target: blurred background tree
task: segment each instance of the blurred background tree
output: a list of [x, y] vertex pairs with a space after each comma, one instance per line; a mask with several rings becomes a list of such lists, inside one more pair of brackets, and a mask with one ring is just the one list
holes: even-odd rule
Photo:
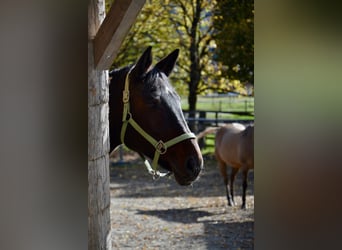
[[250, 84], [254, 85], [254, 0], [222, 0], [217, 2], [215, 9], [214, 27], [217, 32], [215, 36], [215, 39], [217, 47], [215, 54], [215, 59], [223, 64], [225, 70], [221, 73], [230, 80], [238, 80], [243, 84]]
[[[147, 0], [120, 49], [118, 56], [113, 63], [112, 68], [122, 67], [134, 63], [144, 50], [149, 46], [153, 46], [153, 55], [155, 63], [176, 48], [180, 48], [179, 58], [173, 72], [170, 76], [172, 83], [180, 96], [188, 96], [189, 112], [191, 118], [196, 110], [197, 95], [211, 93], [244, 92], [243, 83], [253, 83], [254, 51], [253, 29], [254, 5], [253, 1], [211, 0]], [[114, 0], [110, 0], [106, 2], [107, 10]]]
[[[214, 30], [213, 23], [213, 13], [212, 11], [217, 1], [197, 0], [172, 0], [165, 2], [164, 7], [169, 15], [169, 19], [172, 26], [178, 36], [179, 44], [184, 57], [179, 61], [179, 65], [185, 73], [185, 77], [184, 81], [187, 85], [189, 110], [189, 117], [193, 118], [195, 115], [197, 99], [197, 95], [203, 93], [207, 90], [210, 83], [217, 82], [212, 78], [217, 78], [218, 74], [214, 72], [215, 63], [212, 62], [212, 55], [215, 42], [213, 39]], [[192, 129], [193, 124], [189, 122], [190, 129]]]

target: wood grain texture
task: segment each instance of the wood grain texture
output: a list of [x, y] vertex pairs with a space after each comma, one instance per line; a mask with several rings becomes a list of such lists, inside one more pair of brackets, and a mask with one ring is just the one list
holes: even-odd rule
[[109, 109], [108, 108], [108, 103], [103, 104], [91, 107], [88, 107], [88, 160], [94, 160], [103, 156], [109, 153], [109, 132], [108, 113]]
[[110, 203], [109, 184], [109, 133], [108, 110], [108, 71], [100, 70], [95, 69], [93, 53], [93, 39], [105, 15], [105, 0], [90, 0], [88, 7], [88, 100], [88, 250], [106, 250], [111, 249]]
[[[89, 106], [93, 106], [105, 103], [108, 103], [109, 99], [109, 83], [108, 74], [103, 74], [102, 71], [98, 70], [93, 67], [88, 67], [88, 104]], [[90, 65], [94, 65], [93, 48], [93, 41], [89, 41], [88, 44], [88, 55], [89, 53], [88, 64]]]
[[109, 167], [109, 157], [107, 154], [106, 156], [99, 158], [88, 163], [88, 180], [89, 184], [88, 189], [88, 250], [105, 249], [111, 249], [111, 244], [110, 240], [111, 236], [110, 223], [110, 210]]

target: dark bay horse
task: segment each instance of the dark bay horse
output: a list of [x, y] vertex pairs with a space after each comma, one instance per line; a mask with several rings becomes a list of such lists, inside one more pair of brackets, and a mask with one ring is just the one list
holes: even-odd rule
[[[247, 126], [246, 128], [241, 124], [227, 124], [227, 125], [218, 129], [216, 133], [215, 144], [215, 155], [218, 162], [221, 174], [223, 176], [226, 189], [227, 198], [229, 207], [235, 205], [234, 198], [234, 191], [233, 189], [235, 176], [239, 169], [241, 169], [243, 174], [243, 181], [242, 185], [243, 189], [242, 200], [242, 204], [241, 208], [246, 208], [246, 200], [247, 178], [248, 170], [254, 168], [254, 126]], [[227, 172], [227, 166], [231, 167], [230, 181], [228, 178]]]
[[196, 180], [203, 167], [203, 159], [195, 135], [191, 133], [183, 115], [180, 103], [180, 98], [170, 83], [168, 77], [175, 65], [180, 50], [175, 50], [157, 63], [154, 67], [151, 67], [152, 59], [151, 47], [148, 47], [139, 59], [135, 65], [129, 66], [121, 69], [117, 69], [110, 72], [111, 81], [109, 88], [109, 104], [110, 142], [110, 151], [114, 150], [118, 145], [123, 144], [142, 155], [153, 159], [153, 163], [154, 173], [160, 173], [156, 171], [158, 165], [174, 174], [176, 181], [181, 185], [189, 185]]

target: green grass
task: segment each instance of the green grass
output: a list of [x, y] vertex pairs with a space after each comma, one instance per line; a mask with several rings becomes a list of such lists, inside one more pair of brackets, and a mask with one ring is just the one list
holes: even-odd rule
[[209, 134], [205, 137], [204, 138], [206, 145], [205, 147], [201, 149], [202, 154], [205, 155], [210, 155], [214, 154], [215, 140], [215, 135], [213, 134]]
[[[196, 107], [197, 110], [210, 111], [233, 112], [249, 112], [254, 113], [254, 97], [208, 97], [198, 96]], [[255, 118], [252, 116], [246, 115], [228, 114], [220, 113], [218, 118], [225, 119], [235, 119], [250, 120]], [[188, 110], [189, 106], [188, 103], [187, 98], [183, 97], [182, 100], [182, 110]], [[215, 113], [207, 112], [207, 118], [211, 119], [215, 119]]]
[[[254, 113], [254, 97], [208, 97], [198, 96], [196, 107], [197, 110], [210, 111], [235, 112], [247, 112]], [[202, 154], [205, 155], [209, 154], [210, 155], [214, 154], [215, 134], [209, 134], [204, 138], [206, 145], [204, 148], [201, 149]], [[255, 116], [243, 115], [231, 114], [219, 113], [218, 118], [221, 119], [253, 120]], [[188, 110], [188, 102], [185, 96], [182, 100], [182, 106], [183, 110]], [[215, 119], [215, 113], [207, 112], [206, 114], [206, 118], [211, 119]]]
[[[199, 96], [197, 100], [197, 104], [196, 106], [197, 110], [216, 111], [222, 111], [226, 112], [231, 111], [253, 112], [254, 110], [254, 98], [252, 97], [207, 97]], [[186, 96], [182, 99], [182, 109], [187, 110], [189, 106], [188, 103]]]
[[[229, 114], [220, 113], [218, 116], [219, 119], [230, 119], [234, 120], [235, 119], [240, 120], [238, 119], [245, 120], [253, 120], [254, 118], [253, 116], [245, 115]], [[209, 113], [209, 111], [206, 115], [206, 118], [211, 119], [215, 119], [215, 113]]]

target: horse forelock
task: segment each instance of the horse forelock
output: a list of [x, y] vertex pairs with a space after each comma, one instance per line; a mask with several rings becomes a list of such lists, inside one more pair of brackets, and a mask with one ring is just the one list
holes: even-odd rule
[[155, 98], [159, 98], [162, 96], [167, 96], [168, 99], [171, 96], [176, 95], [178, 96], [172, 85], [170, 83], [168, 77], [164, 74], [155, 69], [151, 70], [145, 74], [143, 81], [144, 81], [144, 91], [145, 95], [150, 95], [150, 97]]
[[154, 67], [151, 71], [147, 72], [143, 79], [144, 83], [143, 90], [143, 94], [147, 101], [153, 99], [157, 99], [162, 108], [165, 115], [166, 113], [170, 123], [181, 125], [179, 127], [184, 132], [188, 132], [190, 131], [185, 120], [184, 116], [182, 112], [181, 104], [181, 100], [179, 96], [170, 82], [168, 77], [162, 72], [155, 68]]

